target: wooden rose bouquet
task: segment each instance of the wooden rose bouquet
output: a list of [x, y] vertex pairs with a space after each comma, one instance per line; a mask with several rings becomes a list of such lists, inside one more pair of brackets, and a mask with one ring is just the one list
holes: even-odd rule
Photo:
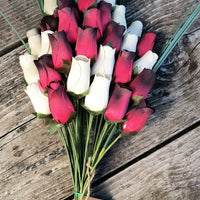
[[27, 32], [29, 48], [24, 42], [1, 11], [1, 14], [20, 38], [28, 52], [19, 57], [25, 80], [27, 86], [25, 91], [30, 98], [38, 118], [52, 118], [49, 128], [49, 135], [58, 131], [68, 157], [74, 189], [74, 200], [88, 199], [90, 195], [90, 187], [97, 166], [106, 153], [120, 138], [137, 134], [142, 128], [154, 111], [145, 100], [154, 83], [156, 77], [155, 73], [188, 28], [200, 12], [200, 4], [196, 7], [189, 17], [196, 0], [186, 14], [175, 32], [166, 43], [159, 56], [152, 51], [156, 37], [155, 33], [142, 33], [143, 25], [141, 21], [134, 21], [127, 27], [125, 16], [125, 6], [112, 0], [99, 1], [91, 0], [81, 0], [77, 2], [73, 0], [36, 0], [43, 17], [40, 26], [40, 31], [33, 29]]

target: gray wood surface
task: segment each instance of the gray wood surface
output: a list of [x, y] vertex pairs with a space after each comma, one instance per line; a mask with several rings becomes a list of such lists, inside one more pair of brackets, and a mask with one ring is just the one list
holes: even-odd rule
[[[39, 200], [44, 199], [53, 200], [64, 199], [72, 195], [72, 187], [67, 160], [58, 135], [47, 136], [48, 121], [35, 119], [35, 117], [30, 114], [34, 111], [30, 102], [24, 91], [24, 86], [22, 80], [23, 75], [18, 63], [18, 56], [25, 51], [3, 20], [0, 17], [1, 27], [5, 26], [7, 28], [0, 30], [0, 51], [4, 54], [0, 59], [0, 139], [1, 137], [0, 146], [1, 153], [0, 164], [0, 199], [10, 200], [13, 199], [35, 199]], [[142, 131], [135, 137], [123, 139], [112, 149], [101, 163], [96, 173], [95, 183], [105, 181], [107, 176], [113, 176], [113, 179], [109, 179], [103, 190], [101, 185], [97, 195], [102, 196], [106, 190], [112, 194], [114, 199], [135, 199], [130, 193], [131, 190], [135, 191], [139, 188], [134, 185], [137, 180], [132, 178], [138, 174], [128, 175], [128, 169], [132, 167], [125, 169], [128, 162], [128, 167], [133, 161], [133, 170], [136, 165], [143, 166], [147, 166], [146, 160], [153, 159], [149, 166], [151, 166], [157, 159], [155, 155], [165, 156], [161, 166], [166, 170], [166, 174], [171, 172], [167, 165], [167, 156], [177, 156], [177, 163], [183, 161], [183, 166], [188, 164], [187, 157], [193, 156], [192, 151], [180, 156], [179, 153], [183, 151], [177, 146], [177, 151], [172, 155], [171, 149], [176, 142], [182, 143], [184, 136], [179, 138], [165, 147], [159, 149], [159, 146], [169, 140], [174, 140], [178, 134], [187, 134], [188, 130], [195, 129], [188, 134], [194, 138], [199, 131], [198, 127], [200, 120], [200, 83], [200, 62], [199, 58], [200, 50], [200, 24], [198, 19], [192, 26], [169, 57], [164, 66], [158, 71], [156, 83], [148, 99], [156, 111]], [[145, 25], [145, 30], [158, 32], [158, 42], [162, 43], [164, 35], [168, 35], [178, 21], [183, 12], [183, 8], [191, 4], [192, 0], [163, 1], [159, 0], [147, 1], [127, 1], [127, 18], [129, 23], [136, 19], [141, 19]], [[6, 1], [1, 8], [15, 26], [21, 28], [19, 33], [25, 38], [25, 31], [33, 27], [38, 27], [40, 17], [39, 12], [34, 1]], [[147, 195], [153, 185], [150, 184], [156, 184], [153, 179], [161, 181], [163, 177], [161, 172], [160, 176], [149, 169], [148, 182], [141, 181], [140, 186], [147, 187], [142, 197], [142, 190], [138, 190], [138, 199], [159, 199], [163, 193], [155, 190], [153, 196]], [[118, 179], [123, 172], [115, 176], [117, 169], [124, 169], [125, 177], [121, 183], [126, 181], [135, 187], [135, 190], [131, 187], [117, 187], [113, 183], [107, 188], [109, 181]], [[200, 138], [196, 137], [196, 143], [189, 142], [186, 147], [192, 148], [198, 152], [194, 155], [200, 157], [198, 151]], [[170, 195], [165, 198], [173, 197], [176, 193], [175, 187], [164, 191]], [[191, 193], [187, 190], [179, 189], [179, 196], [184, 195], [185, 199]], [[167, 186], [175, 184], [181, 187], [181, 182], [172, 181]], [[191, 163], [192, 170], [195, 166], [200, 167], [200, 162], [197, 158], [194, 167]], [[141, 155], [150, 154], [147, 158], [141, 160]], [[195, 181], [200, 175], [193, 176], [190, 180]], [[188, 181], [186, 176], [184, 185]], [[179, 174], [184, 174], [184, 169]], [[105, 195], [105, 200], [110, 199]], [[19, 8], [20, 3], [24, 5]], [[157, 152], [151, 154], [152, 150]], [[114, 190], [118, 191], [116, 196]], [[192, 196], [187, 199], [194, 199]]]
[[[35, 0], [0, 0], [0, 8], [1, 10], [6, 16], [24, 40], [26, 37], [26, 31], [30, 30], [32, 28], [38, 28], [41, 17], [40, 13]], [[0, 35], [0, 55], [1, 55], [6, 52], [9, 52], [9, 50], [14, 48], [15, 47], [21, 45], [21, 44], [18, 39], [18, 38], [5, 21], [1, 16], [0, 19], [0, 24], [1, 28]]]
[[194, 130], [189, 132], [185, 135], [152, 154], [129, 167], [115, 176], [110, 178], [102, 184], [95, 188], [94, 192], [94, 196], [111, 200], [111, 199], [120, 200], [118, 199], [129, 200], [173, 200], [200, 200], [200, 166], [199, 162], [200, 156], [200, 126]]

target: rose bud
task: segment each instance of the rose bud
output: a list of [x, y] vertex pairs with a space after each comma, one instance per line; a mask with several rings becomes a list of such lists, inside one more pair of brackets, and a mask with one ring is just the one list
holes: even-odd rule
[[89, 109], [90, 111], [97, 112], [103, 112], [106, 108], [108, 102], [109, 96], [109, 90], [111, 79], [111, 77], [107, 77], [97, 74], [99, 75], [95, 75], [94, 79], [91, 85], [89, 90], [89, 94], [85, 97], [85, 107]]
[[103, 0], [106, 2], [111, 4], [112, 6], [112, 7], [116, 5], [116, 0]]
[[125, 15], [126, 9], [124, 5], [115, 5], [115, 9], [112, 14], [112, 17], [113, 21], [114, 21], [120, 25], [123, 25], [125, 28], [126, 31], [127, 27]]
[[58, 30], [59, 32], [63, 30], [65, 31], [67, 39], [70, 43], [75, 43], [77, 39], [78, 33], [78, 25], [75, 14], [75, 8], [71, 8], [67, 7], [60, 10], [58, 10], [59, 21], [59, 25]]
[[73, 57], [72, 59], [72, 63], [70, 71], [68, 76], [67, 83], [67, 90], [77, 95], [80, 95], [85, 93], [88, 91], [90, 82], [90, 59], [87, 58], [87, 57], [79, 55], [80, 56]]
[[78, 7], [81, 12], [84, 12], [84, 10], [87, 10], [92, 4], [97, 2], [97, 0], [78, 0]]
[[156, 78], [156, 77], [155, 73], [151, 70], [147, 69], [145, 69], [130, 83], [129, 87], [132, 91], [132, 98], [134, 102], [134, 104], [138, 104], [141, 100], [146, 98], [149, 92], [153, 86], [154, 82]]
[[136, 73], [137, 74], [141, 73], [143, 70], [144, 69], [152, 69], [156, 62], [157, 62], [158, 56], [157, 54], [152, 52], [153, 51], [149, 51], [146, 53], [140, 58], [133, 63], [133, 67]]
[[52, 49], [51, 44], [49, 38], [49, 34], [53, 34], [54, 32], [50, 30], [46, 30], [48, 31], [41, 32], [41, 43], [40, 56], [47, 54], [52, 54]]
[[136, 36], [139, 38], [140, 38], [142, 34], [143, 25], [141, 21], [134, 21], [134, 23], [133, 21], [129, 27], [128, 26], [127, 33], [132, 34], [138, 35]]
[[34, 56], [27, 53], [26, 53], [23, 55], [19, 56], [20, 65], [23, 71], [24, 75], [24, 77], [26, 81], [28, 84], [29, 85], [33, 83], [38, 82], [39, 78], [38, 70], [37, 69], [34, 63], [35, 58]]
[[29, 47], [31, 51], [31, 54], [37, 58], [38, 57], [40, 53], [41, 43], [41, 38], [40, 34], [39, 34], [37, 29], [34, 28], [34, 29], [29, 30], [27, 33]]
[[52, 48], [52, 55], [53, 63], [55, 68], [60, 68], [63, 64], [63, 60], [71, 61], [72, 59], [72, 49], [66, 38], [66, 35], [64, 31], [60, 31], [62, 32], [56, 32], [52, 34], [49, 34], [49, 37]]
[[104, 46], [100, 45], [100, 48], [99, 53], [97, 59], [92, 68], [92, 75], [100, 73], [98, 74], [100, 74], [108, 76], [112, 76], [115, 60], [115, 49], [107, 45]]
[[38, 59], [40, 60], [35, 60], [34, 62], [38, 70], [40, 79], [40, 82], [43, 90], [52, 82], [56, 81], [58, 82], [62, 80], [62, 76], [56, 71], [52, 68], [53, 66], [52, 59], [51, 55], [43, 55], [43, 56]]
[[51, 113], [54, 119], [57, 123], [66, 123], [69, 119], [71, 115], [75, 112], [74, 108], [69, 98], [66, 93], [64, 85], [61, 85], [58, 81], [57, 83], [55, 82], [56, 83], [51, 83], [49, 88], [48, 89], [49, 105]]
[[103, 33], [104, 32], [109, 21], [111, 21], [111, 9], [112, 5], [111, 4], [104, 1], [100, 1], [99, 5], [98, 3], [98, 8], [100, 12], [100, 18], [102, 29]]
[[57, 0], [58, 4], [58, 6], [59, 10], [60, 10], [66, 7], [74, 7], [75, 5], [75, 1], [73, 0]]
[[121, 87], [120, 86], [119, 84], [116, 84], [113, 92], [108, 103], [108, 105], [105, 112], [105, 116], [108, 120], [113, 121], [117, 121], [122, 120], [127, 110], [129, 103], [130, 98], [132, 93], [129, 89]]
[[59, 22], [58, 31], [60, 31], [64, 30], [66, 34], [67, 40], [71, 43], [75, 43], [77, 39], [78, 35], [78, 25], [75, 14], [75, 8], [71, 8], [67, 7], [60, 10], [58, 10]]
[[97, 45], [96, 36], [97, 30], [93, 28], [88, 27], [83, 30], [84, 29], [79, 28], [78, 32], [78, 36], [75, 49], [76, 53], [76, 55], [83, 55], [87, 57], [89, 59], [93, 58], [95, 56], [96, 59], [97, 55]]
[[112, 42], [112, 47], [115, 48], [116, 48], [116, 53], [120, 50], [122, 38], [125, 28], [124, 26], [120, 25], [113, 21], [110, 21], [107, 25], [105, 32], [105, 38], [103, 44], [104, 45], [105, 45], [110, 42]]
[[50, 16], [47, 16], [43, 17], [40, 24], [41, 32], [43, 32], [47, 30], [50, 30], [54, 32], [58, 30], [58, 18], [55, 13], [54, 11], [54, 15]]
[[119, 55], [115, 66], [114, 75], [113, 75], [115, 78], [115, 83], [126, 83], [130, 81], [132, 76], [132, 72], [133, 68], [132, 68], [134, 57], [135, 59], [135, 54], [136, 53], [123, 50], [124, 51], [121, 51]]
[[53, 15], [54, 11], [57, 7], [57, 0], [44, 0], [44, 12], [49, 15]]
[[42, 114], [49, 115], [50, 113], [49, 106], [48, 97], [44, 95], [41, 91], [39, 87], [39, 83], [34, 83], [32, 84], [27, 86], [25, 91], [26, 93], [29, 97], [36, 112]]
[[150, 50], [152, 51], [153, 47], [155, 42], [156, 34], [152, 33], [146, 33], [143, 37], [139, 42], [137, 48], [138, 53], [139, 57], [142, 57], [146, 52]]
[[124, 37], [121, 47], [121, 50], [126, 50], [132, 52], [136, 52], [137, 42], [138, 42], [138, 38], [135, 34], [131, 34], [127, 33]]
[[126, 114], [126, 117], [127, 121], [123, 123], [122, 128], [122, 135], [126, 136], [130, 136], [135, 134], [139, 132], [143, 127], [148, 119], [154, 112], [153, 108], [136, 106]]
[[92, 8], [84, 11], [84, 15], [83, 24], [81, 25], [88, 27], [97, 28], [97, 41], [103, 34], [100, 15], [100, 10], [99, 10], [96, 8]]

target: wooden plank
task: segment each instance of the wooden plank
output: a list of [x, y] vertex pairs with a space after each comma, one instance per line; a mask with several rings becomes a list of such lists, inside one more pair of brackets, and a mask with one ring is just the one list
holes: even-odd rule
[[32, 109], [31, 103], [28, 97], [24, 92], [25, 86], [23, 82], [23, 75], [21, 67], [19, 65], [19, 55], [25, 52], [24, 48], [22, 46], [1, 57], [0, 64], [0, 89], [1, 93], [0, 98], [0, 124], [1, 128], [0, 133], [0, 137], [14, 129], [16, 127], [34, 118], [34, 116], [30, 114], [35, 111]]
[[0, 184], [0, 199], [9, 200], [13, 199], [17, 200], [24, 199], [49, 199], [47, 200], [63, 199], [72, 194], [73, 191], [68, 162], [58, 134], [47, 136], [47, 130], [48, 124], [46, 120], [39, 120], [35, 119], [30, 123], [19, 128], [12, 132], [12, 134], [7, 135], [3, 141], [1, 141], [1, 157], [0, 162], [1, 170], [0, 174], [1, 179]]
[[[18, 32], [22, 37], [22, 38], [26, 38], [26, 31], [31, 30], [29, 29], [39, 27], [39, 23], [41, 19], [41, 16], [35, 0], [11, 0], [13, 1], [7, 0], [2, 0], [4, 1], [0, 1], [0, 6], [1, 10], [6, 16], [13, 25]], [[8, 25], [3, 18], [4, 17], [0, 17], [0, 24], [1, 28], [0, 35], [0, 56], [5, 50], [10, 48], [17, 43], [19, 43], [19, 39], [18, 38]]]
[[197, 200], [200, 196], [200, 148], [199, 150], [200, 142], [200, 126], [180, 138], [174, 141], [158, 151], [141, 160], [115, 176], [109, 179], [94, 189], [94, 196], [104, 199], [127, 200], [158, 200], [162, 199], [167, 200]]

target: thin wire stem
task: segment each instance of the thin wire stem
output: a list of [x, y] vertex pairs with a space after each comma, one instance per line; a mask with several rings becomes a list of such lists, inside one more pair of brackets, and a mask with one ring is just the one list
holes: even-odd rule
[[[83, 184], [86, 174], [86, 164], [88, 157], [89, 142], [90, 134], [92, 126], [94, 116], [91, 114], [89, 116], [89, 123], [87, 129], [85, 144], [84, 160], [83, 163], [82, 178], [82, 182]], [[82, 188], [84, 188], [83, 186]]]
[[170, 39], [168, 40], [167, 41], [160, 54], [161, 56], [163, 52], [164, 54], [164, 52], [167, 48], [168, 46], [174, 38], [180, 29], [182, 25], [183, 25], [185, 21], [192, 9], [196, 2], [196, 0], [194, 0], [192, 4], [188, 10], [187, 11], [185, 15], [178, 26], [178, 27], [173, 34], [170, 35]]
[[40, 0], [40, 4], [43, 14], [44, 12], [44, 0]]
[[31, 51], [22, 38], [11, 23], [1, 10], [0, 9], [0, 13], [2, 16], [12, 29], [20, 40], [28, 52], [30, 55], [31, 53]]
[[175, 37], [166, 50], [160, 58], [156, 64], [153, 69], [154, 72], [156, 72], [162, 64], [173, 49], [181, 38], [191, 25], [199, 14], [200, 8], [200, 3], [195, 10], [193, 12], [189, 18], [183, 26]]
[[36, 0], [36, 2], [41, 14], [43, 17], [43, 9], [41, 3], [43, 1], [39, 0]]
[[68, 142], [65, 138], [61, 128], [59, 127], [57, 127], [57, 130], [60, 136], [62, 142], [64, 146], [65, 150], [67, 154], [70, 165], [70, 171], [71, 171], [73, 186], [75, 182], [74, 181], [74, 173], [72, 165], [70, 153], [68, 152], [70, 152], [68, 146]]

